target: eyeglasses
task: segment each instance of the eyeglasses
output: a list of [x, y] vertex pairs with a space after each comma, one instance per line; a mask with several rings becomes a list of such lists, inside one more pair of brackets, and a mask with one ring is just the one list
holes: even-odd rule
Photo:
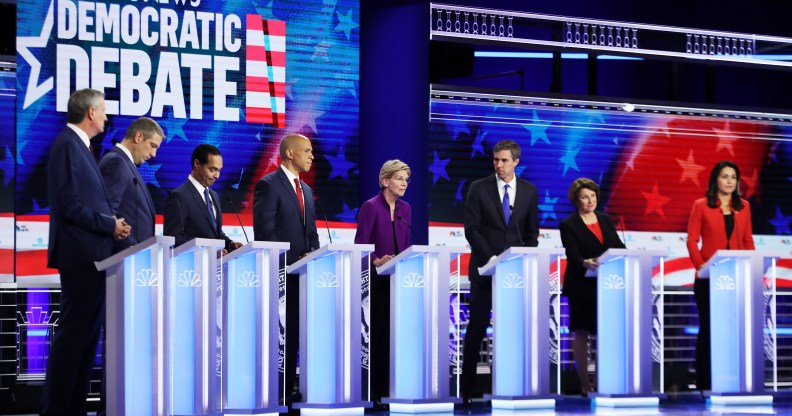
[[391, 177], [390, 179], [408, 184], [410, 184], [411, 180], [410, 178], [405, 178], [398, 176], [400, 177]]

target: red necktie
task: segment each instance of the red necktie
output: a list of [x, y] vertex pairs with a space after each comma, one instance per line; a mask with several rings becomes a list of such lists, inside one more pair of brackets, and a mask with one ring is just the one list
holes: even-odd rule
[[294, 179], [295, 184], [296, 192], [300, 208], [300, 215], [304, 223], [304, 204], [303, 197], [299, 181], [299, 177]]

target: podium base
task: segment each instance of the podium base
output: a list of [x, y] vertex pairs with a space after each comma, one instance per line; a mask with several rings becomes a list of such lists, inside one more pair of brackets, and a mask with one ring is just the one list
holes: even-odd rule
[[372, 402], [361, 401], [359, 402], [337, 403], [294, 403], [292, 407], [295, 409], [299, 409], [301, 415], [311, 416], [312, 415], [332, 416], [336, 415], [341, 416], [364, 415], [364, 408], [370, 408], [373, 406]]
[[256, 409], [224, 409], [221, 414], [224, 416], [246, 416], [250, 415], [263, 416], [274, 416], [280, 413], [284, 413], [288, 412], [288, 408], [284, 406], [275, 406], [273, 407], [264, 408]]
[[607, 394], [593, 393], [588, 396], [593, 398], [593, 402], [597, 407], [616, 408], [645, 407], [659, 407], [659, 399], [667, 397], [663, 394]]
[[705, 392], [704, 396], [708, 398], [711, 406], [716, 407], [745, 406], [773, 406], [774, 395], [766, 392], [756, 393], [746, 393], [742, 392], [730, 393], [723, 393]]
[[461, 399], [453, 397], [438, 399], [409, 399], [383, 398], [382, 402], [389, 405], [389, 413], [415, 414], [438, 413], [453, 413], [455, 403], [461, 403]]
[[488, 395], [484, 395], [484, 399], [491, 401], [491, 409], [508, 410], [520, 410], [543, 409], [550, 409], [555, 408], [555, 403], [558, 396], [546, 394], [548, 395], [520, 396]]

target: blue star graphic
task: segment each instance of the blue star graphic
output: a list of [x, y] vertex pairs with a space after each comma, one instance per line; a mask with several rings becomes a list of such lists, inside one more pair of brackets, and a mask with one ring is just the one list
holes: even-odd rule
[[346, 15], [342, 15], [340, 12], [336, 12], [339, 22], [335, 29], [338, 31], [342, 31], [346, 34], [347, 40], [350, 40], [351, 30], [360, 26], [352, 20], [352, 14], [353, 10], [351, 8]]
[[42, 25], [40, 34], [37, 36], [17, 37], [17, 51], [19, 55], [30, 67], [30, 72], [22, 109], [26, 109], [52, 89], [54, 85], [54, 78], [51, 76], [39, 83], [39, 79], [42, 67], [41, 62], [32, 54], [31, 49], [38, 48], [46, 48], [50, 38], [54, 24], [54, 2], [50, 2], [49, 8]]
[[147, 184], [151, 184], [158, 188], [162, 188], [156, 177], [157, 172], [162, 166], [162, 164], [152, 164], [148, 162], [144, 162], [144, 163], [140, 165], [138, 169], [143, 179]]
[[614, 136], [613, 141], [614, 144], [618, 146], [619, 146], [619, 141], [618, 137]]
[[440, 177], [447, 179], [445, 180], [450, 180], [450, 179], [446, 171], [446, 167], [451, 159], [440, 159], [436, 151], [434, 151], [434, 160], [432, 164], [429, 169], [433, 176], [433, 185], [437, 183]]
[[344, 152], [344, 148], [342, 146], [339, 150], [336, 156], [326, 155], [327, 161], [331, 164], [332, 168], [331, 172], [329, 176], [328, 180], [332, 180], [336, 177], [340, 177], [347, 181], [349, 180], [348, 173], [349, 175], [349, 170], [354, 168], [355, 164], [346, 160]]
[[477, 134], [472, 145], [472, 149], [470, 159], [473, 159], [477, 153], [481, 153], [482, 155], [486, 155], [483, 148], [483, 141], [486, 136], [488, 132], [483, 132], [482, 134], [482, 129], [480, 129]]
[[265, 6], [253, 5], [256, 11], [263, 19], [270, 20], [281, 20], [272, 14], [273, 1], [271, 1]]
[[237, 189], [239, 189], [244, 173], [244, 168], [243, 168], [240, 173], [238, 182], [232, 185], [232, 188]]
[[333, 46], [333, 42], [325, 40], [316, 45], [314, 54], [311, 59], [312, 61], [319, 58], [326, 62], [329, 62], [328, 53], [329, 49]]
[[515, 173], [517, 177], [522, 177], [523, 172], [526, 170], [527, 166], [528, 165], [517, 165], [515, 168]]
[[291, 116], [294, 119], [287, 120], [287, 125], [292, 130], [288, 133], [301, 133], [301, 131], [304, 126], [308, 126], [314, 133], [318, 133], [316, 122], [317, 119], [324, 115], [325, 112], [313, 109], [301, 109], [289, 113], [287, 117]]
[[183, 126], [187, 123], [187, 119], [177, 119], [173, 117], [172, 111], [167, 119], [159, 120], [159, 123], [165, 132], [166, 136], [166, 143], [169, 143], [173, 138], [178, 137], [182, 138], [185, 142], [189, 140], [183, 130]]
[[17, 150], [16, 148], [17, 155], [16, 162], [18, 165], [25, 166], [24, 159], [23, 161], [22, 154], [24, 150], [29, 141], [26, 139], [21, 139], [17, 141]]
[[536, 111], [534, 109], [533, 114], [533, 120], [531, 124], [523, 124], [523, 128], [529, 131], [531, 135], [531, 147], [539, 140], [543, 140], [547, 145], [551, 144], [547, 135], [546, 130], [550, 127], [552, 123], [547, 123], [540, 120]]
[[568, 148], [565, 155], [559, 159], [564, 165], [563, 175], [567, 175], [566, 174], [569, 168], [571, 168], [579, 172], [579, 169], [575, 159], [577, 155], [581, 148]]
[[471, 134], [468, 126], [466, 121], [453, 120], [455, 121], [447, 121], [446, 124], [447, 127], [450, 131], [452, 140], [456, 141], [460, 133], [466, 133], [469, 135]]
[[14, 176], [14, 158], [11, 152], [10, 147], [6, 146], [4, 159], [0, 163], [0, 169], [4, 174], [4, 184], [6, 187]]
[[456, 194], [455, 199], [455, 205], [457, 201], [461, 203], [465, 202], [464, 201], [462, 193], [462, 189], [463, 189], [466, 182], [467, 181], [463, 179], [459, 184]]
[[343, 202], [343, 208], [342, 213], [337, 215], [336, 218], [345, 222], [356, 222], [356, 218], [358, 210], [358, 208], [350, 209], [346, 202]]
[[32, 202], [31, 214], [44, 214], [48, 213], [48, 209], [45, 209], [41, 207], [35, 198], [34, 199], [33, 197]]
[[554, 207], [557, 202], [559, 198], [551, 198], [548, 190], [546, 188], [546, 194], [543, 203], [537, 205], [542, 213], [542, 218], [541, 220], [543, 225], [549, 219], [557, 220], [557, 217], [554, 211]]
[[790, 229], [790, 223], [792, 223], [792, 216], [784, 216], [779, 206], [777, 206], [776, 211], [776, 218], [768, 220], [776, 229], [776, 235], [787, 234], [792, 234], [792, 232]]
[[300, 80], [297, 78], [293, 78], [285, 84], [285, 93], [289, 99], [293, 99], [293, 89], [294, 85]]

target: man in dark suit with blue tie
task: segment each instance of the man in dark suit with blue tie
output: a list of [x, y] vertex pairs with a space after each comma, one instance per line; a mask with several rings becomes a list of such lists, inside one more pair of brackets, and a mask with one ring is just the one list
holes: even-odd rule
[[492, 307], [492, 287], [491, 276], [479, 276], [478, 269], [508, 248], [516, 246], [536, 247], [538, 243], [538, 199], [536, 186], [516, 176], [515, 169], [520, 160], [521, 150], [518, 144], [511, 140], [497, 142], [493, 149], [493, 162], [495, 174], [473, 182], [470, 186], [465, 203], [464, 220], [465, 236], [471, 247], [468, 276], [470, 281], [469, 320], [464, 341], [463, 364], [461, 390], [464, 402], [469, 403], [474, 391], [480, 348], [490, 322], [490, 314]]
[[138, 169], [141, 164], [154, 157], [164, 138], [164, 133], [162, 129], [153, 119], [142, 117], [133, 122], [128, 128], [122, 141], [116, 144], [114, 148], [104, 155], [99, 165], [105, 184], [111, 209], [126, 220], [132, 227], [132, 232], [128, 239], [114, 241], [114, 252], [118, 252], [154, 236], [155, 226], [155, 208], [149, 191]]
[[[281, 241], [290, 243], [290, 248], [286, 256], [286, 264], [292, 264], [310, 252], [319, 248], [313, 194], [310, 187], [304, 182], [300, 180], [299, 175], [310, 170], [314, 158], [310, 140], [302, 135], [293, 134], [284, 137], [280, 144], [281, 166], [273, 172], [265, 176], [256, 184], [254, 196], [254, 239], [258, 241]], [[287, 405], [301, 401], [302, 395], [295, 388], [297, 354], [299, 343], [299, 280], [297, 275], [288, 275], [286, 279], [286, 322], [285, 359], [284, 367], [285, 375], [284, 385]]]
[[42, 394], [41, 415], [84, 415], [92, 367], [97, 349], [99, 333], [104, 320], [105, 290], [105, 273], [97, 270], [93, 262], [104, 259], [112, 254], [113, 240], [129, 238], [131, 227], [121, 218], [116, 218], [108, 200], [106, 190], [97, 164], [90, 150], [90, 138], [103, 132], [106, 120], [104, 95], [97, 90], [83, 89], [72, 94], [67, 105], [67, 125], [56, 138], [50, 150], [47, 174], [50, 209], [48, 267], [58, 269], [61, 283], [60, 314], [49, 354], [46, 377]]
[[225, 247], [221, 254], [225, 254], [243, 245], [233, 241], [222, 231], [222, 214], [218, 194], [209, 187], [218, 179], [223, 166], [223, 161], [220, 151], [215, 146], [208, 144], [200, 144], [194, 149], [191, 160], [192, 170], [186, 181], [171, 192], [166, 201], [164, 221], [164, 235], [174, 236], [176, 247], [195, 238], [204, 238], [225, 240]]

